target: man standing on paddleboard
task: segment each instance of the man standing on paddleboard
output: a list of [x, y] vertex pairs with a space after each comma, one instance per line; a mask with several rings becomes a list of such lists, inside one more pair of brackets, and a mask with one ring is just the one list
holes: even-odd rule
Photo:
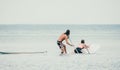
[[66, 49], [66, 45], [64, 44], [63, 43], [64, 39], [66, 43], [67, 44], [71, 46], [74, 46], [68, 42], [69, 37], [70, 33], [70, 30], [66, 30], [66, 32], [61, 34], [57, 41], [57, 44], [61, 50], [61, 54], [65, 54], [64, 53], [66, 54], [67, 53]]

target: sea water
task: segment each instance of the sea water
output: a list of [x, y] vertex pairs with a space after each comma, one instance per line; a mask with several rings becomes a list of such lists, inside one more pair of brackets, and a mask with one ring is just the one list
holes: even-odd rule
[[1, 51], [43, 51], [52, 50], [49, 52], [59, 53], [54, 51], [58, 50], [56, 51], [60, 50], [56, 48], [58, 48], [56, 42], [59, 36], [63, 33], [68, 29], [70, 29], [71, 33], [70, 35], [70, 39], [71, 39], [73, 44], [76, 46], [78, 46], [78, 45], [83, 38], [85, 40], [87, 44], [96, 44], [102, 47], [100, 48], [103, 49], [112, 49], [109, 51], [117, 50], [119, 48], [120, 44], [119, 45], [120, 39], [120, 25], [52, 25], [35, 25], [33, 24], [29, 25], [21, 24], [15, 25], [16, 24], [12, 25], [0, 25], [0, 47]]
[[[120, 49], [120, 25], [118, 24], [106, 25], [108, 24], [96, 25], [95, 24], [89, 25], [73, 25], [75, 24], [67, 25], [47, 24], [43, 25], [35, 24], [10, 24], [6, 25], [2, 24], [0, 26], [0, 52], [42, 52], [47, 51], [47, 53], [43, 54], [32, 54], [26, 55], [28, 54], [15, 55], [11, 55], [5, 54], [7, 55], [0, 54], [0, 70], [15, 70], [17, 67], [17, 70], [24, 70], [28, 69], [31, 70], [35, 69], [40, 70], [62, 70], [60, 69], [64, 70], [68, 69], [69, 70], [77, 69], [79, 68], [83, 70], [102, 70], [100, 69], [107, 70], [116, 70], [120, 69], [120, 55], [119, 57]], [[95, 45], [100, 46], [99, 50], [98, 48], [95, 54], [87, 55], [75, 55], [67, 56], [63, 57], [59, 56], [60, 52], [60, 50], [56, 43], [57, 40], [59, 36], [67, 30], [68, 29], [69, 29], [71, 34], [70, 33], [70, 38], [73, 44], [77, 47], [82, 39], [84, 39], [87, 45]], [[67, 45], [67, 52], [69, 53], [73, 51], [75, 49], [74, 48]], [[26, 62], [25, 66], [23, 66], [24, 62]], [[28, 65], [30, 68], [30, 69], [27, 67]], [[20, 59], [19, 60], [19, 61], [16, 60]], [[57, 58], [57, 62], [56, 60]]]

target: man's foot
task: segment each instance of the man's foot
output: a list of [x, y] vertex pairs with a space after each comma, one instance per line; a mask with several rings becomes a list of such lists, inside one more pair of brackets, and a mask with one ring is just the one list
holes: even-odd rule
[[60, 56], [63, 55], [63, 51], [62, 53], [61, 51]]
[[63, 52], [60, 53], [63, 54]]

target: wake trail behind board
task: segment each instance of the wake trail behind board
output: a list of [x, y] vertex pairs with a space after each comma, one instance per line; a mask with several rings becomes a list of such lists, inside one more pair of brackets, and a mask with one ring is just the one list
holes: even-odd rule
[[[90, 45], [88, 49], [90, 53], [91, 55], [91, 53], [95, 53], [100, 49], [100, 45], [95, 44], [91, 44], [93, 45]], [[84, 50], [83, 48], [82, 52], [84, 53], [88, 53], [85, 48]]]

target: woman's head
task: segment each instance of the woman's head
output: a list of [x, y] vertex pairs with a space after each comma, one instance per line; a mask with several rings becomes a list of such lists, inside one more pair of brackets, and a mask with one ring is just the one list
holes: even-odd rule
[[68, 37], [70, 34], [70, 30], [68, 28], [65, 33]]
[[81, 43], [85, 43], [85, 41], [83, 40], [81, 40]]

